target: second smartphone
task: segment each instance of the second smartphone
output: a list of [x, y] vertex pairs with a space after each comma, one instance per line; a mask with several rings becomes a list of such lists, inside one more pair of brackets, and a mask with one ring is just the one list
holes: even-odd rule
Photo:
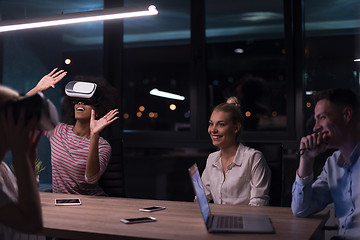
[[152, 207], [147, 207], [139, 209], [139, 211], [148, 212], [152, 212], [161, 210], [166, 209], [166, 207], [160, 206], [150, 206]]

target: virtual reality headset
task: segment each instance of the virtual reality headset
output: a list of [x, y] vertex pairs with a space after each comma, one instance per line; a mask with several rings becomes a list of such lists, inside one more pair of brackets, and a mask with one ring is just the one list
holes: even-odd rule
[[25, 119], [30, 120], [33, 116], [37, 116], [39, 120], [37, 127], [38, 130], [47, 131], [54, 129], [59, 122], [58, 117], [58, 113], [56, 108], [52, 102], [43, 95], [44, 94], [40, 92], [35, 94], [21, 97], [17, 99], [10, 100], [2, 107], [0, 109], [5, 109], [11, 105], [13, 109], [14, 121], [17, 122], [20, 115], [20, 111], [23, 107], [25, 110]]
[[74, 81], [69, 81], [65, 87], [65, 92], [67, 96], [77, 98], [89, 98], [93, 97], [97, 87], [97, 84], [88, 82]]

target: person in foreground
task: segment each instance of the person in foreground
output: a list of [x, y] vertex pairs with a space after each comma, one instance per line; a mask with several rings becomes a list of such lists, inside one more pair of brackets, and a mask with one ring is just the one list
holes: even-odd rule
[[[30, 119], [25, 119], [25, 109], [22, 108], [17, 122], [14, 121], [14, 111], [13, 107], [5, 107], [4, 105], [10, 100], [18, 99], [19, 95], [15, 90], [0, 85], [0, 175], [0, 239], [13, 239], [17, 236], [15, 231], [31, 233], [35, 233], [42, 229], [42, 214], [38, 189], [38, 184], [36, 180], [35, 166], [35, 161], [37, 153], [37, 146], [42, 132], [36, 133], [35, 129], [39, 119], [34, 116]], [[12, 155], [12, 160], [16, 176], [16, 178], [3, 160], [9, 150]]]
[[[314, 133], [310, 135], [303, 137], [300, 142], [300, 160], [294, 184], [293, 184], [291, 208], [295, 216], [301, 217], [305, 217], [322, 210], [330, 203], [334, 203], [336, 215], [339, 220], [339, 229], [338, 234], [340, 238], [347, 239], [360, 239], [360, 187], [359, 183], [360, 177], [360, 138], [358, 133], [359, 111], [359, 104], [357, 96], [350, 90], [337, 88], [319, 91], [314, 97], [315, 103], [315, 125], [313, 129]], [[338, 149], [327, 160], [320, 175], [317, 179], [313, 184], [313, 167], [316, 156], [328, 148]]]
[[207, 161], [202, 177], [204, 188], [208, 201], [212, 200], [217, 204], [247, 204], [253, 206], [269, 205], [269, 191], [271, 176], [270, 170], [262, 153], [254, 149], [245, 146], [238, 141], [243, 125], [243, 119], [240, 108], [240, 105], [236, 97], [230, 97], [226, 103], [222, 103], [215, 107], [209, 121], [208, 132], [212, 140], [213, 145], [219, 148], [220, 150], [209, 155]]
[[[91, 77], [85, 78], [79, 76], [77, 80], [88, 83], [92, 82], [97, 84], [96, 90], [93, 96], [89, 98], [76, 98], [66, 96], [63, 101], [64, 116], [67, 116], [66, 123], [59, 123], [53, 131], [43, 132], [49, 138], [51, 146], [52, 180], [53, 192], [60, 193], [92, 195], [107, 195], [98, 183], [110, 160], [111, 154], [111, 146], [105, 139], [100, 136], [102, 130], [117, 119], [118, 109], [109, 110], [116, 105], [112, 94], [115, 90], [108, 85], [104, 79]], [[54, 70], [42, 78], [39, 82], [28, 94], [45, 91], [60, 81], [67, 74], [62, 70], [58, 71]]]

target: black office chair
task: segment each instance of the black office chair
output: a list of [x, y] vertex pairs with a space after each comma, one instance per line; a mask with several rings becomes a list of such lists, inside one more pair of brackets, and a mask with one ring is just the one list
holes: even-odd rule
[[123, 152], [122, 148], [123, 142], [122, 144], [122, 139], [113, 140], [111, 143], [112, 149], [112, 154], [111, 159], [105, 171], [101, 177], [99, 184], [108, 196], [113, 197], [125, 197], [125, 185], [124, 166], [122, 152]]
[[118, 157], [111, 157], [110, 163], [100, 179], [99, 184], [108, 196], [115, 197], [124, 197], [125, 195], [125, 187], [124, 180], [123, 165], [121, 162], [122, 160]]

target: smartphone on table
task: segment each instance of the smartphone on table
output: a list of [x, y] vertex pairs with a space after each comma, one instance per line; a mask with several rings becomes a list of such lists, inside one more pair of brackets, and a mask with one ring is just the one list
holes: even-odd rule
[[63, 198], [59, 199], [60, 198], [56, 199], [55, 200], [55, 205], [60, 206], [68, 206], [81, 205], [81, 200], [78, 198]]
[[152, 212], [166, 209], [166, 207], [162, 206], [150, 206], [152, 207], [147, 207], [139, 209], [139, 211], [148, 212]]
[[140, 223], [148, 222], [152, 222], [156, 221], [156, 218], [152, 217], [141, 217], [139, 218], [132, 218], [120, 219], [120, 221], [127, 224]]

